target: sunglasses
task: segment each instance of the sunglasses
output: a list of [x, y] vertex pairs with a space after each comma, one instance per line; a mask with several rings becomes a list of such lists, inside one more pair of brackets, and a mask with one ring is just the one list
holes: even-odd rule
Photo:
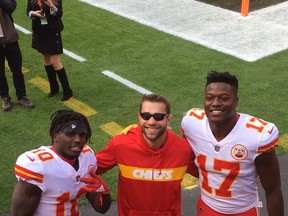
[[160, 113], [151, 114], [148, 112], [141, 112], [140, 115], [143, 119], [147, 121], [148, 120], [152, 117], [157, 121], [162, 121], [165, 117], [169, 115], [170, 114], [166, 114]]

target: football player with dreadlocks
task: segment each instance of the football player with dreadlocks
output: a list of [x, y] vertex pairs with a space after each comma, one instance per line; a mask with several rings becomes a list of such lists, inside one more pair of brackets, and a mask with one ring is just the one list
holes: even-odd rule
[[18, 180], [13, 193], [12, 200], [12, 216], [29, 215], [54, 216], [63, 215], [76, 216], [80, 215], [78, 207], [79, 199], [85, 196], [96, 211], [103, 214], [107, 212], [110, 207], [111, 199], [108, 186], [102, 179], [95, 174], [97, 162], [93, 150], [85, 143], [90, 142], [91, 134], [91, 130], [87, 118], [80, 113], [68, 110], [59, 110], [51, 116], [51, 125], [49, 134], [52, 142], [52, 146], [43, 146], [37, 149], [23, 153], [18, 158], [15, 167], [15, 173]]

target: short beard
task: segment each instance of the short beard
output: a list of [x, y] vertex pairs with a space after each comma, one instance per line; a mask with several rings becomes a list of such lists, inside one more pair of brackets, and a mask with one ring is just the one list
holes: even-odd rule
[[148, 135], [145, 128], [147, 127], [143, 126], [142, 127], [142, 132], [147, 139], [153, 141], [154, 141], [158, 139], [160, 137], [166, 132], [167, 126], [161, 127], [160, 131], [158, 132], [157, 133], [154, 137], [153, 135], [153, 138], [150, 138], [149, 133]]

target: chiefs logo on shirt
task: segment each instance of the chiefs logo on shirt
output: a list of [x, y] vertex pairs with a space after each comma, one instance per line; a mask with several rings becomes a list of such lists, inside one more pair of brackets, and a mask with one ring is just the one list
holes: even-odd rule
[[246, 158], [248, 154], [248, 152], [246, 148], [242, 145], [241, 144], [237, 144], [233, 146], [231, 150], [231, 154], [234, 159], [237, 160], [242, 160]]

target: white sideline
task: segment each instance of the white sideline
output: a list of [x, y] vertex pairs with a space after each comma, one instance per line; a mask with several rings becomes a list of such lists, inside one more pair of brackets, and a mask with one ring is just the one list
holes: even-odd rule
[[288, 22], [287, 18], [288, 10], [288, 2], [283, 3], [260, 10], [249, 13], [249, 16], [243, 17], [238, 13], [234, 12], [193, 0], [147, 0], [143, 1], [135, 0], [78, 0], [91, 5], [130, 19], [142, 24], [146, 25], [181, 38], [236, 57], [243, 60], [250, 62], [256, 61], [267, 56], [284, 50], [288, 48]]
[[[65, 49], [63, 49], [63, 53], [76, 60], [80, 62], [82, 62], [86, 61], [86, 59], [72, 52]], [[32, 32], [20, 26], [15, 23], [14, 24], [15, 28], [20, 31], [27, 35], [32, 33]]]

